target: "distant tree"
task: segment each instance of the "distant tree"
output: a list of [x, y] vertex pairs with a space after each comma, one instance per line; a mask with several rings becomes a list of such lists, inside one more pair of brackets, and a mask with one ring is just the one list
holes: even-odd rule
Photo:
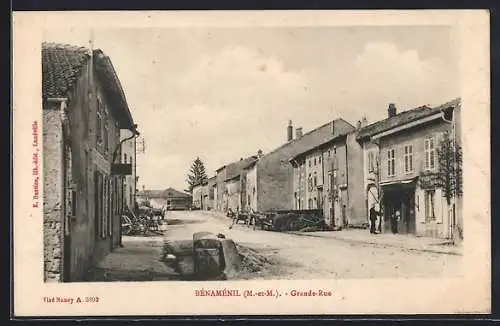
[[207, 181], [208, 179], [205, 168], [204, 164], [198, 156], [193, 163], [191, 167], [187, 177], [188, 189], [185, 191], [191, 194], [192, 194], [192, 192], [194, 187]]

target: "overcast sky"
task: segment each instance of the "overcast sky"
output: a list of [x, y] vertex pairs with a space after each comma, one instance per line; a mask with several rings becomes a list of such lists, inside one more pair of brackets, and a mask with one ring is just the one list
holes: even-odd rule
[[[369, 123], [386, 117], [388, 103], [395, 103], [399, 111], [422, 105], [437, 105], [460, 96], [460, 81], [456, 53], [450, 45], [450, 35], [447, 27], [392, 27], [213, 28], [183, 28], [94, 30], [94, 44], [110, 57], [122, 84], [133, 116], [146, 143], [145, 154], [137, 154], [139, 188], [163, 189], [173, 187], [183, 191], [186, 187], [186, 175], [193, 160], [198, 156], [203, 160], [210, 176], [222, 165], [256, 153], [260, 149], [267, 152], [281, 145], [286, 139], [286, 127], [289, 119], [295, 127], [303, 127], [305, 132], [336, 118], [343, 118], [354, 125], [365, 114]], [[90, 31], [58, 31], [45, 32], [43, 40], [88, 46]]]

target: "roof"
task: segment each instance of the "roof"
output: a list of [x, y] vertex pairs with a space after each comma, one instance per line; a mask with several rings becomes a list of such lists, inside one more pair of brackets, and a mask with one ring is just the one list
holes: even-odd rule
[[255, 160], [249, 163], [245, 166], [242, 168], [246, 170], [252, 168], [258, 161], [258, 159]]
[[73, 89], [77, 80], [82, 74], [90, 59], [92, 53], [95, 71], [100, 80], [104, 90], [112, 105], [111, 110], [114, 116], [118, 121], [121, 128], [128, 129], [134, 129], [134, 123], [126, 99], [124, 92], [115, 70], [109, 57], [104, 54], [102, 50], [98, 49], [91, 51], [87, 48], [68, 44], [46, 43], [42, 43], [42, 94], [44, 99], [66, 97]]
[[164, 191], [162, 190], [142, 190], [137, 192], [137, 196], [141, 196], [153, 198], [162, 198], [163, 196]]
[[405, 124], [419, 120], [433, 115], [448, 108], [457, 106], [460, 102], [460, 97], [439, 106], [435, 107], [423, 106], [401, 112], [393, 117], [378, 121], [364, 127], [359, 130], [356, 138], [359, 140], [371, 137], [375, 135]]
[[[316, 145], [316, 146], [309, 148], [297, 154], [291, 158], [289, 159], [291, 160], [296, 159], [303, 156], [328, 144], [341, 139], [345, 139], [343, 138], [346, 137], [349, 132], [347, 133], [340, 134]], [[355, 131], [350, 131], [353, 132]]]
[[192, 196], [186, 193], [182, 192], [181, 192], [173, 188], [169, 188], [165, 190], [147, 190], [139, 191], [136, 196], [141, 196], [153, 198], [177, 198], [181, 197], [184, 198], [188, 198]]
[[[279, 151], [283, 151], [284, 159], [287, 160], [295, 156], [319, 145], [332, 140], [349, 133], [355, 131], [355, 127], [348, 122], [341, 118], [339, 118], [322, 125], [302, 135], [302, 137], [294, 139], [277, 148], [269, 153], [265, 154], [262, 158], [265, 159], [266, 157]], [[333, 134], [332, 131], [332, 122], [334, 126]]]
[[258, 160], [257, 156], [250, 156], [250, 157], [236, 161], [226, 165], [226, 180], [230, 180], [235, 178], [239, 176], [244, 168], [248, 165], [257, 161]]
[[164, 192], [165, 197], [171, 198], [174, 197], [179, 197], [188, 198], [192, 196], [184, 192], [181, 192], [173, 188], [167, 188]]

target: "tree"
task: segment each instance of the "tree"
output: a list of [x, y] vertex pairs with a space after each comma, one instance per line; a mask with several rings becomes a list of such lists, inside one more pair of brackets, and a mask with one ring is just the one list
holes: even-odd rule
[[377, 196], [378, 197], [374, 198], [379, 208], [379, 222], [377, 228], [379, 232], [381, 232], [382, 226], [383, 207], [382, 203], [383, 197], [383, 190], [381, 186], [381, 164], [380, 143], [374, 142], [377, 146], [377, 152], [373, 152], [373, 159], [372, 157], [373, 166], [371, 167], [371, 171], [372, 177], [367, 178], [370, 181], [377, 191]]
[[454, 240], [456, 234], [460, 240], [463, 236], [461, 226], [456, 223], [456, 198], [462, 196], [463, 187], [462, 180], [462, 149], [455, 139], [449, 137], [449, 133], [445, 133], [436, 151], [437, 153], [438, 169], [437, 178], [439, 187], [441, 187], [444, 196], [450, 209], [449, 215], [452, 220], [452, 232], [451, 236]]
[[199, 157], [197, 157], [193, 163], [188, 174], [187, 178], [188, 188], [186, 191], [191, 194], [192, 194], [193, 188], [198, 185], [205, 183], [208, 179], [203, 162], [201, 161]]
[[452, 199], [462, 195], [462, 149], [460, 145], [456, 144], [455, 140], [450, 138], [448, 133], [444, 133], [443, 137], [436, 151], [437, 153], [437, 159], [439, 164], [438, 173], [439, 186], [442, 188], [443, 194], [447, 201], [448, 206], [452, 204]]

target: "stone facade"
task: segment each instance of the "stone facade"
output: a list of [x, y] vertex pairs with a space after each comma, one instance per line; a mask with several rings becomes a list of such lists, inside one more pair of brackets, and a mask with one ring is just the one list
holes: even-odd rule
[[207, 184], [202, 184], [204, 185], [200, 185], [193, 187], [192, 198], [193, 202], [192, 203], [192, 207], [195, 209], [200, 209], [205, 210], [207, 209], [208, 191], [209, 189]]
[[351, 132], [309, 150], [295, 157], [293, 162], [294, 170], [294, 195], [295, 209], [322, 209], [326, 224], [336, 227], [361, 224], [363, 213], [359, 211], [359, 207], [363, 207], [364, 196], [362, 186], [363, 172], [360, 164], [356, 160], [360, 161], [363, 153], [361, 146], [355, 141], [355, 134]]
[[238, 176], [234, 178], [229, 180], [226, 180], [225, 185], [226, 185], [227, 201], [227, 207], [228, 211], [230, 209], [234, 212], [235, 212], [242, 209], [241, 204], [240, 189], [241, 191], [240, 182], [240, 177]]
[[[306, 190], [305, 186], [296, 187], [304, 181], [304, 173], [306, 179], [309, 172], [305, 170], [310, 167], [301, 166], [301, 170], [303, 174], [300, 180], [294, 174], [294, 168], [291, 159], [300, 154], [341, 135], [356, 129], [343, 119], [336, 119], [308, 132], [303, 135], [301, 131], [298, 137], [291, 139], [286, 143], [273, 151], [263, 155], [257, 162], [255, 167], [256, 191], [256, 206], [259, 211], [280, 210], [290, 210], [297, 209], [300, 203], [300, 209], [307, 209], [310, 198], [312, 202], [310, 206], [314, 206], [314, 196], [298, 199], [299, 194], [305, 194]], [[322, 171], [320, 166], [316, 165], [317, 182], [324, 182], [321, 177]], [[311, 176], [314, 173], [311, 165]]]
[[[382, 221], [382, 232], [393, 232], [391, 225], [391, 217], [397, 210], [401, 216], [396, 232], [443, 238], [447, 238], [451, 236], [453, 225], [451, 218], [451, 211], [445, 198], [441, 187], [435, 183], [435, 178], [439, 168], [437, 150], [445, 133], [452, 134], [452, 124], [443, 119], [444, 111], [453, 112], [449, 117], [460, 114], [460, 107], [456, 106], [453, 111], [447, 111], [457, 103], [451, 103], [429, 110], [419, 109], [422, 113], [413, 120], [393, 125], [392, 127], [371, 135], [369, 139], [362, 142], [364, 153], [363, 158], [364, 184], [366, 196], [366, 216], [371, 205], [376, 204], [379, 192], [382, 196], [381, 208], [384, 214]], [[408, 115], [412, 113], [410, 109], [401, 114]], [[457, 216], [460, 221], [461, 215], [459, 211]], [[378, 182], [379, 188], [375, 187]]]
[[[133, 122], [120, 114], [126, 110], [100, 82], [106, 73], [96, 67], [109, 61], [97, 50], [93, 59], [84, 55], [81, 49], [65, 49], [60, 46], [54, 47], [43, 47], [44, 69], [43, 123], [44, 135], [43, 143], [44, 171], [44, 235], [45, 281], [78, 281], [83, 280], [90, 266], [119, 245], [121, 240], [120, 229], [120, 217], [124, 204], [122, 191], [123, 176], [111, 175], [113, 153], [120, 139], [120, 129], [126, 125], [132, 128]], [[51, 82], [62, 82], [58, 78], [69, 69], [78, 67], [64, 66], [58, 69], [57, 64], [63, 62], [57, 57], [63, 55], [73, 55], [79, 59], [81, 64], [76, 75], [70, 73], [74, 80], [70, 88], [63, 92], [55, 93], [61, 89], [60, 85], [50, 85]], [[45, 77], [52, 72], [56, 77]], [[69, 61], [73, 65], [77, 60]]]

